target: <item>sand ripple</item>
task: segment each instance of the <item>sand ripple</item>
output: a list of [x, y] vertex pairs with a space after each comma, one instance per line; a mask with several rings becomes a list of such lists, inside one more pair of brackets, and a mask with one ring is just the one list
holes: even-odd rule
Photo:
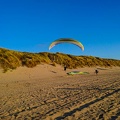
[[84, 120], [119, 120], [120, 118], [120, 74], [119, 76], [120, 70], [112, 70], [114, 71], [109, 71], [104, 74], [95, 75], [93, 74], [78, 76], [80, 75], [74, 76], [67, 76], [65, 75], [61, 77], [60, 76], [44, 78], [45, 79], [37, 78], [39, 79], [21, 81], [1, 82], [0, 87], [0, 119], [3, 120], [13, 120], [15, 119], [20, 120], [24, 119], [29, 120], [39, 120], [37, 119], [46, 120]]

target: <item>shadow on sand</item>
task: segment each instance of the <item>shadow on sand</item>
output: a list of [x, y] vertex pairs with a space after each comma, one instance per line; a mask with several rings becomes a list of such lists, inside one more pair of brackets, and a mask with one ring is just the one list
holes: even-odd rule
[[62, 120], [69, 116], [73, 115], [75, 112], [80, 111], [85, 108], [89, 107], [91, 105], [104, 99], [105, 98], [110, 96], [114, 94], [115, 93], [120, 91], [120, 89], [116, 89], [118, 90], [115, 90], [112, 92], [101, 97], [87, 103], [81, 106], [70, 111], [63, 114], [63, 116], [58, 116], [60, 117], [55, 118], [55, 120]]

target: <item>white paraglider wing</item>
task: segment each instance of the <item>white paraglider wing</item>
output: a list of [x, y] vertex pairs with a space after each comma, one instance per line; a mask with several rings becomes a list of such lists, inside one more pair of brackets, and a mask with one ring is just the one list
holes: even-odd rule
[[84, 47], [81, 42], [78, 41], [70, 38], [60, 38], [62, 39], [58, 39], [52, 42], [49, 47], [49, 50], [58, 44], [65, 43], [71, 43], [76, 45], [82, 49], [83, 51], [84, 49]]

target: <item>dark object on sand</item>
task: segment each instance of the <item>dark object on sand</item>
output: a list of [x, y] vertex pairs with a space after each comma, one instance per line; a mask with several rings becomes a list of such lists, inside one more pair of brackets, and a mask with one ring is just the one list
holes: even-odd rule
[[98, 73], [98, 70], [96, 68], [95, 72], [97, 76]]
[[65, 72], [67, 68], [67, 67], [65, 64], [64, 69]]

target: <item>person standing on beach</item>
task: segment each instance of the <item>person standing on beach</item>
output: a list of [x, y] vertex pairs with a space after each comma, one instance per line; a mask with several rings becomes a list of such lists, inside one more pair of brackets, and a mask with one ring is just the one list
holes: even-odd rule
[[65, 64], [64, 69], [65, 72], [67, 68], [67, 67]]
[[97, 76], [98, 73], [98, 70], [96, 68], [95, 72]]

